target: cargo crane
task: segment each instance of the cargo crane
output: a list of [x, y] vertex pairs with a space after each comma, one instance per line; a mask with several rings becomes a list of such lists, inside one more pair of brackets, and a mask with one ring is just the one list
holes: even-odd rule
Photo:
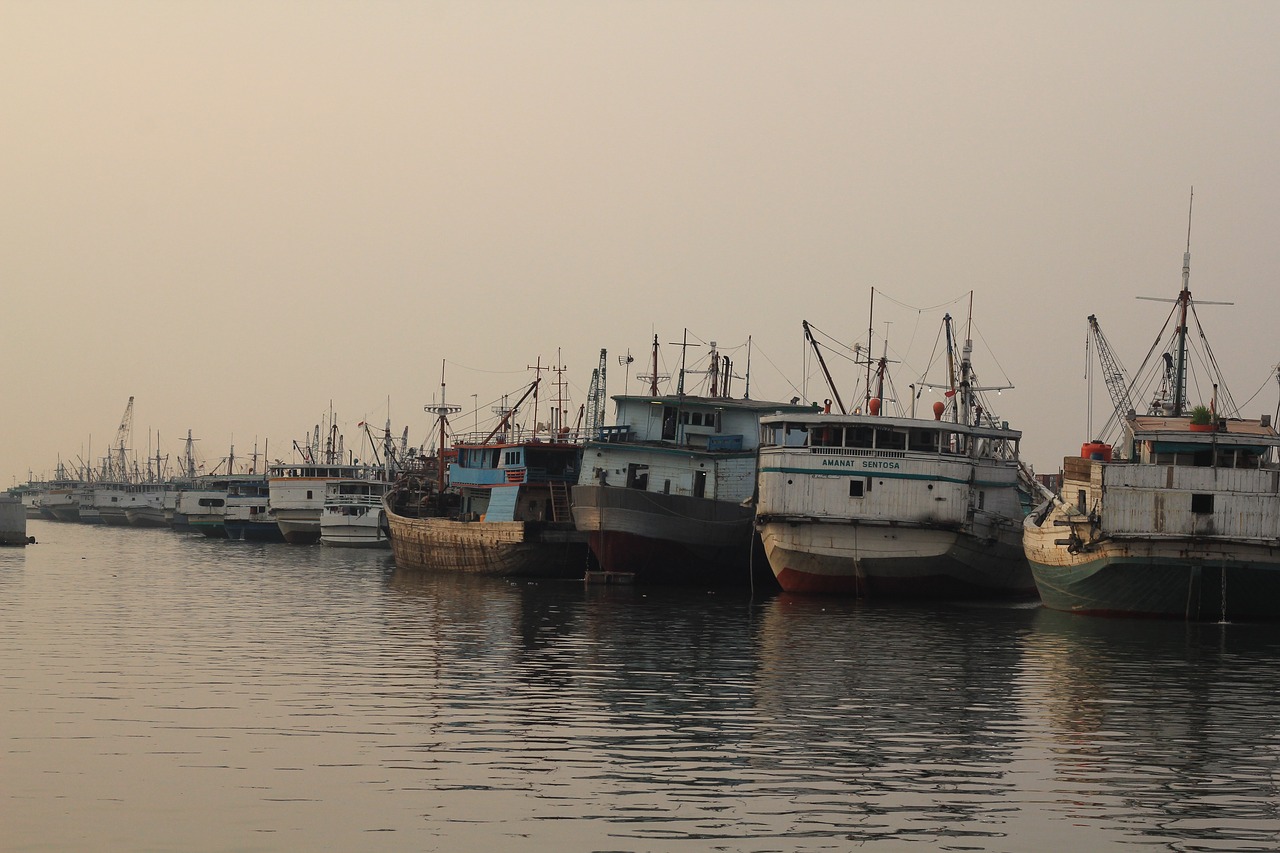
[[599, 365], [593, 372], [586, 399], [585, 422], [586, 437], [593, 440], [598, 437], [599, 430], [604, 426], [605, 412], [607, 350], [602, 348], [599, 357]]
[[[1113, 407], [1113, 414], [1108, 420], [1103, 432], [1108, 431], [1113, 417], [1118, 424], [1123, 422], [1135, 411], [1130, 394], [1130, 380], [1102, 331], [1095, 315], [1089, 315], [1088, 320], [1090, 335], [1086, 342], [1086, 352], [1091, 347], [1096, 350], [1103, 376]], [[1093, 436], [1092, 421], [1092, 402], [1089, 403], [1089, 435]]]
[[113, 444], [109, 452], [111, 459], [110, 467], [114, 478], [123, 481], [129, 480], [129, 475], [126, 454], [126, 442], [131, 438], [132, 426], [134, 397], [130, 395]]

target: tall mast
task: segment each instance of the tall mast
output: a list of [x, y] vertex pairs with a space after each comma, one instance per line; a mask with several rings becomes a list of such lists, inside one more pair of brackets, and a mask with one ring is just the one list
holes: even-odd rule
[[866, 411], [869, 406], [871, 394], [871, 361], [874, 308], [874, 288], [872, 286], [869, 307], [867, 355], [866, 367], [865, 390], [863, 411]]
[[650, 396], [658, 396], [658, 352], [659, 344], [657, 335], [655, 333], [652, 348], [652, 368], [650, 388]]
[[448, 415], [460, 411], [462, 407], [447, 404], [446, 397], [445, 368], [445, 361], [442, 360], [440, 401], [437, 405], [424, 406], [424, 411], [436, 413], [439, 432], [437, 448], [437, 494], [442, 493], [445, 486], [445, 474], [446, 470], [445, 453], [446, 430], [448, 422]]
[[[538, 420], [537, 416], [539, 399], [537, 389], [539, 382], [535, 381], [534, 385], [533, 402], [533, 430], [532, 434], [535, 439], [538, 433]], [[535, 371], [535, 379], [540, 381], [541, 371], [550, 369], [547, 367], [542, 367], [540, 363], [540, 355], [539, 355], [534, 366], [527, 366], [527, 369], [531, 369]]]
[[1189, 204], [1187, 241], [1183, 269], [1183, 285], [1179, 296], [1180, 312], [1179, 326], [1177, 330], [1178, 340], [1177, 369], [1174, 396], [1173, 417], [1180, 417], [1183, 413], [1185, 402], [1187, 317], [1190, 298], [1189, 284], [1190, 266], [1190, 247], [1192, 216], [1192, 207], [1194, 199], [1194, 188], [1192, 188]]

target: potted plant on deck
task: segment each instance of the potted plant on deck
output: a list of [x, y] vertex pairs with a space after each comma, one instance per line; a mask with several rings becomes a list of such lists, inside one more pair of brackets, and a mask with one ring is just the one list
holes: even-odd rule
[[1211, 410], [1207, 407], [1202, 405], [1198, 405], [1191, 410], [1190, 431], [1205, 432], [1213, 431], [1214, 427]]

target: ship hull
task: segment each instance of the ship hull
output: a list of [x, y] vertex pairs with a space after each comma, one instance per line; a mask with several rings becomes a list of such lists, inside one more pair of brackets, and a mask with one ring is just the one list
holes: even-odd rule
[[290, 544], [299, 545], [313, 544], [319, 541], [321, 532], [319, 520], [277, 518], [277, 525], [284, 541]]
[[1012, 534], [984, 540], [955, 530], [845, 523], [793, 522], [777, 520], [761, 524], [761, 536], [768, 560], [783, 591], [893, 598], [972, 599], [1010, 598], [1021, 599], [1035, 597], [1036, 587], [1020, 542]]
[[770, 577], [752, 525], [753, 510], [738, 503], [679, 495], [666, 495], [618, 487], [579, 485], [573, 488], [573, 516], [578, 529], [587, 533], [592, 555], [602, 572], [632, 575], [636, 580], [669, 583], [724, 583], [749, 581], [753, 567], [763, 580]]
[[47, 518], [62, 522], [76, 522], [80, 521], [80, 510], [79, 506], [73, 503], [64, 503], [51, 506], [41, 506], [41, 513]]
[[402, 569], [514, 577], [580, 578], [584, 575], [587, 559], [586, 535], [565, 524], [520, 521], [504, 522], [458, 521], [440, 518], [412, 518], [399, 515], [388, 507], [387, 516], [395, 565]]
[[1280, 620], [1280, 546], [1188, 540], [1113, 539], [1096, 543], [1088, 550], [1071, 553], [1067, 546], [1053, 543], [1054, 529], [1041, 530], [1028, 525], [1026, 547], [1042, 602], [1047, 608], [1074, 613], [1204, 621], [1241, 620]]
[[370, 523], [327, 523], [322, 520], [320, 540], [325, 546], [355, 548], [389, 548], [391, 544], [386, 529], [380, 524], [378, 515], [374, 514], [370, 519]]
[[249, 521], [234, 521], [228, 520], [223, 523], [224, 532], [227, 539], [239, 541], [266, 542], [284, 542], [284, 537], [276, 521], [259, 522]]
[[144, 506], [142, 507], [131, 507], [125, 510], [126, 519], [130, 526], [141, 527], [157, 527], [162, 528], [168, 526], [163, 507]]

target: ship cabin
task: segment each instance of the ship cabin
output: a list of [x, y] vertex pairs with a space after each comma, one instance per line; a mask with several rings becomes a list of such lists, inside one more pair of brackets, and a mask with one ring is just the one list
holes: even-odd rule
[[567, 504], [568, 487], [578, 480], [582, 450], [579, 444], [555, 442], [528, 441], [519, 443], [455, 444], [456, 458], [448, 466], [449, 485], [460, 493], [460, 520], [513, 521], [563, 521], [553, 503], [556, 498]]
[[1202, 431], [1198, 430], [1185, 418], [1173, 418], [1154, 416], [1136, 416], [1128, 422], [1133, 460], [1139, 463], [1179, 467], [1211, 467], [1233, 469], [1259, 469], [1275, 463], [1275, 448], [1280, 445], [1280, 437], [1272, 427], [1268, 415], [1256, 420], [1224, 419]]
[[806, 412], [813, 409], [800, 405], [781, 406], [777, 403], [742, 399], [681, 396], [632, 396], [620, 395], [613, 398], [616, 405], [616, 426], [602, 428], [597, 440], [606, 443], [655, 443], [711, 452], [732, 452], [753, 451], [758, 443], [758, 422], [762, 415], [782, 411]]
[[807, 417], [775, 416], [762, 420], [760, 442], [763, 447], [811, 448], [816, 452], [836, 452], [845, 455], [903, 456], [907, 454], [935, 454], [941, 456], [966, 456], [1012, 460], [1018, 458], [1021, 433], [1006, 427], [969, 427], [941, 421], [923, 421], [911, 418], [876, 417], [873, 423], [865, 416], [815, 414]]
[[1256, 420], [1220, 419], [1214, 425], [1192, 425], [1188, 417], [1132, 416], [1125, 422], [1125, 444], [1113, 460], [1109, 445], [1096, 441], [1084, 445], [1080, 455], [1064, 458], [1061, 496], [1079, 516], [1100, 520], [1100, 532], [1113, 536], [1158, 535], [1217, 537], [1274, 538], [1276, 517], [1280, 517], [1280, 469], [1276, 455], [1280, 439], [1266, 415]]

